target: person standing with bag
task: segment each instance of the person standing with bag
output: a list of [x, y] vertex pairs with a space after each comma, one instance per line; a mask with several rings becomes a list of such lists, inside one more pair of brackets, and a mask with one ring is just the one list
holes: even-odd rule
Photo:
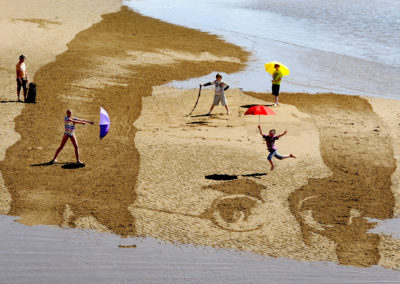
[[25, 56], [20, 54], [19, 61], [16, 66], [16, 74], [17, 88], [17, 92], [18, 102], [21, 102], [20, 98], [20, 94], [21, 88], [23, 89], [24, 101], [26, 101], [27, 90], [28, 78], [25, 61]]

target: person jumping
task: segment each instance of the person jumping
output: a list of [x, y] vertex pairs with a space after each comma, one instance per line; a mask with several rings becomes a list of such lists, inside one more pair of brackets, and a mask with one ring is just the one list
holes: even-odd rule
[[277, 151], [277, 148], [274, 142], [287, 133], [286, 129], [282, 134], [275, 136], [276, 131], [273, 129], [270, 130], [268, 135], [263, 134], [260, 125], [258, 125], [258, 128], [260, 133], [265, 140], [266, 142], [269, 153], [268, 158], [267, 158], [271, 165], [271, 171], [274, 170], [274, 164], [272, 160], [273, 156], [280, 160], [282, 160], [288, 158], [296, 158], [293, 154], [281, 156]]
[[57, 157], [58, 155], [65, 145], [68, 139], [69, 138], [70, 138], [75, 150], [76, 159], [78, 164], [83, 164], [79, 159], [79, 149], [77, 141], [75, 134], [75, 124], [82, 124], [84, 125], [88, 123], [93, 125], [93, 121], [90, 121], [76, 118], [72, 118], [72, 113], [71, 109], [66, 111], [67, 116], [64, 118], [64, 122], [65, 128], [63, 137], [60, 145], [55, 154], [53, 159], [50, 162], [50, 164], [53, 164], [57, 162]]
[[229, 86], [228, 84], [222, 81], [222, 75], [218, 73], [216, 75], [216, 80], [209, 82], [205, 84], [200, 84], [200, 87], [214, 85], [215, 87], [215, 94], [213, 103], [207, 115], [210, 115], [213, 109], [217, 104], [218, 106], [221, 100], [221, 104], [225, 107], [228, 116], [230, 113], [229, 107], [228, 107], [224, 91], [228, 90]]

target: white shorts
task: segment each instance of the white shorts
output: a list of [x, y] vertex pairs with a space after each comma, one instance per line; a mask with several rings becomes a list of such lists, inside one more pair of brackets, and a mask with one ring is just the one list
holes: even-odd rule
[[219, 102], [221, 102], [222, 106], [226, 106], [227, 104], [227, 103], [226, 99], [225, 94], [221, 94], [219, 95], [215, 95], [214, 98], [213, 105], [219, 105]]

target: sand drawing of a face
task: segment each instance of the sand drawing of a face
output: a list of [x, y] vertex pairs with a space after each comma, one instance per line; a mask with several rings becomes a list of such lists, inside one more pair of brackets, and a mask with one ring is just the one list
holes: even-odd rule
[[280, 133], [287, 129], [289, 134], [277, 142], [281, 153], [295, 153], [302, 158], [278, 162], [276, 170], [270, 172], [266, 158], [267, 154], [265, 143], [257, 132], [258, 118], [243, 116], [247, 108], [240, 107], [246, 104], [260, 104], [264, 102], [242, 94], [239, 90], [232, 90], [228, 101], [233, 112], [230, 117], [217, 113], [210, 117], [200, 116], [206, 113], [213, 96], [212, 91], [204, 91], [194, 117], [187, 117], [187, 106], [193, 102], [194, 91], [185, 91], [164, 87], [153, 88], [153, 96], [144, 98], [142, 113], [134, 125], [139, 129], [134, 140], [141, 157], [137, 189], [137, 199], [129, 208], [135, 219], [136, 231], [138, 235], [155, 237], [171, 241], [238, 249], [274, 256], [285, 256], [298, 259], [337, 261], [333, 240], [317, 235], [319, 246], [311, 245], [313, 249], [305, 249], [309, 244], [304, 243], [301, 228], [296, 219], [291, 213], [288, 198], [290, 194], [308, 182], [309, 177], [322, 178], [332, 174], [322, 161], [319, 148], [319, 135], [309, 116], [299, 111], [293, 106], [285, 105], [280, 108], [276, 117], [263, 117], [262, 122], [263, 131], [267, 132], [271, 128], [275, 128]]

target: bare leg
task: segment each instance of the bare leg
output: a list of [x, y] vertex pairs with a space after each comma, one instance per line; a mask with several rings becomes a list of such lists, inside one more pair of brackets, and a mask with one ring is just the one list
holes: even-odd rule
[[75, 136], [74, 134], [71, 138], [71, 143], [72, 141], [75, 151], [75, 152], [77, 163], [82, 163], [79, 159], [79, 149], [76, 137]]
[[274, 165], [272, 161], [273, 160], [267, 160], [269, 161], [271, 165], [271, 170], [270, 168], [271, 171], [274, 170]]
[[291, 155], [282, 156], [282, 159], [292, 158], [296, 158], [293, 154], [289, 154]]
[[275, 106], [279, 105], [278, 98], [278, 96], [275, 96], [275, 101], [274, 106]]
[[63, 137], [60, 145], [56, 152], [54, 157], [52, 161], [50, 162], [56, 162], [57, 157], [58, 155], [65, 145], [68, 139], [68, 135], [66, 134], [65, 133]]
[[227, 115], [230, 115], [230, 111], [228, 105], [225, 105], [225, 109], [227, 110]]

